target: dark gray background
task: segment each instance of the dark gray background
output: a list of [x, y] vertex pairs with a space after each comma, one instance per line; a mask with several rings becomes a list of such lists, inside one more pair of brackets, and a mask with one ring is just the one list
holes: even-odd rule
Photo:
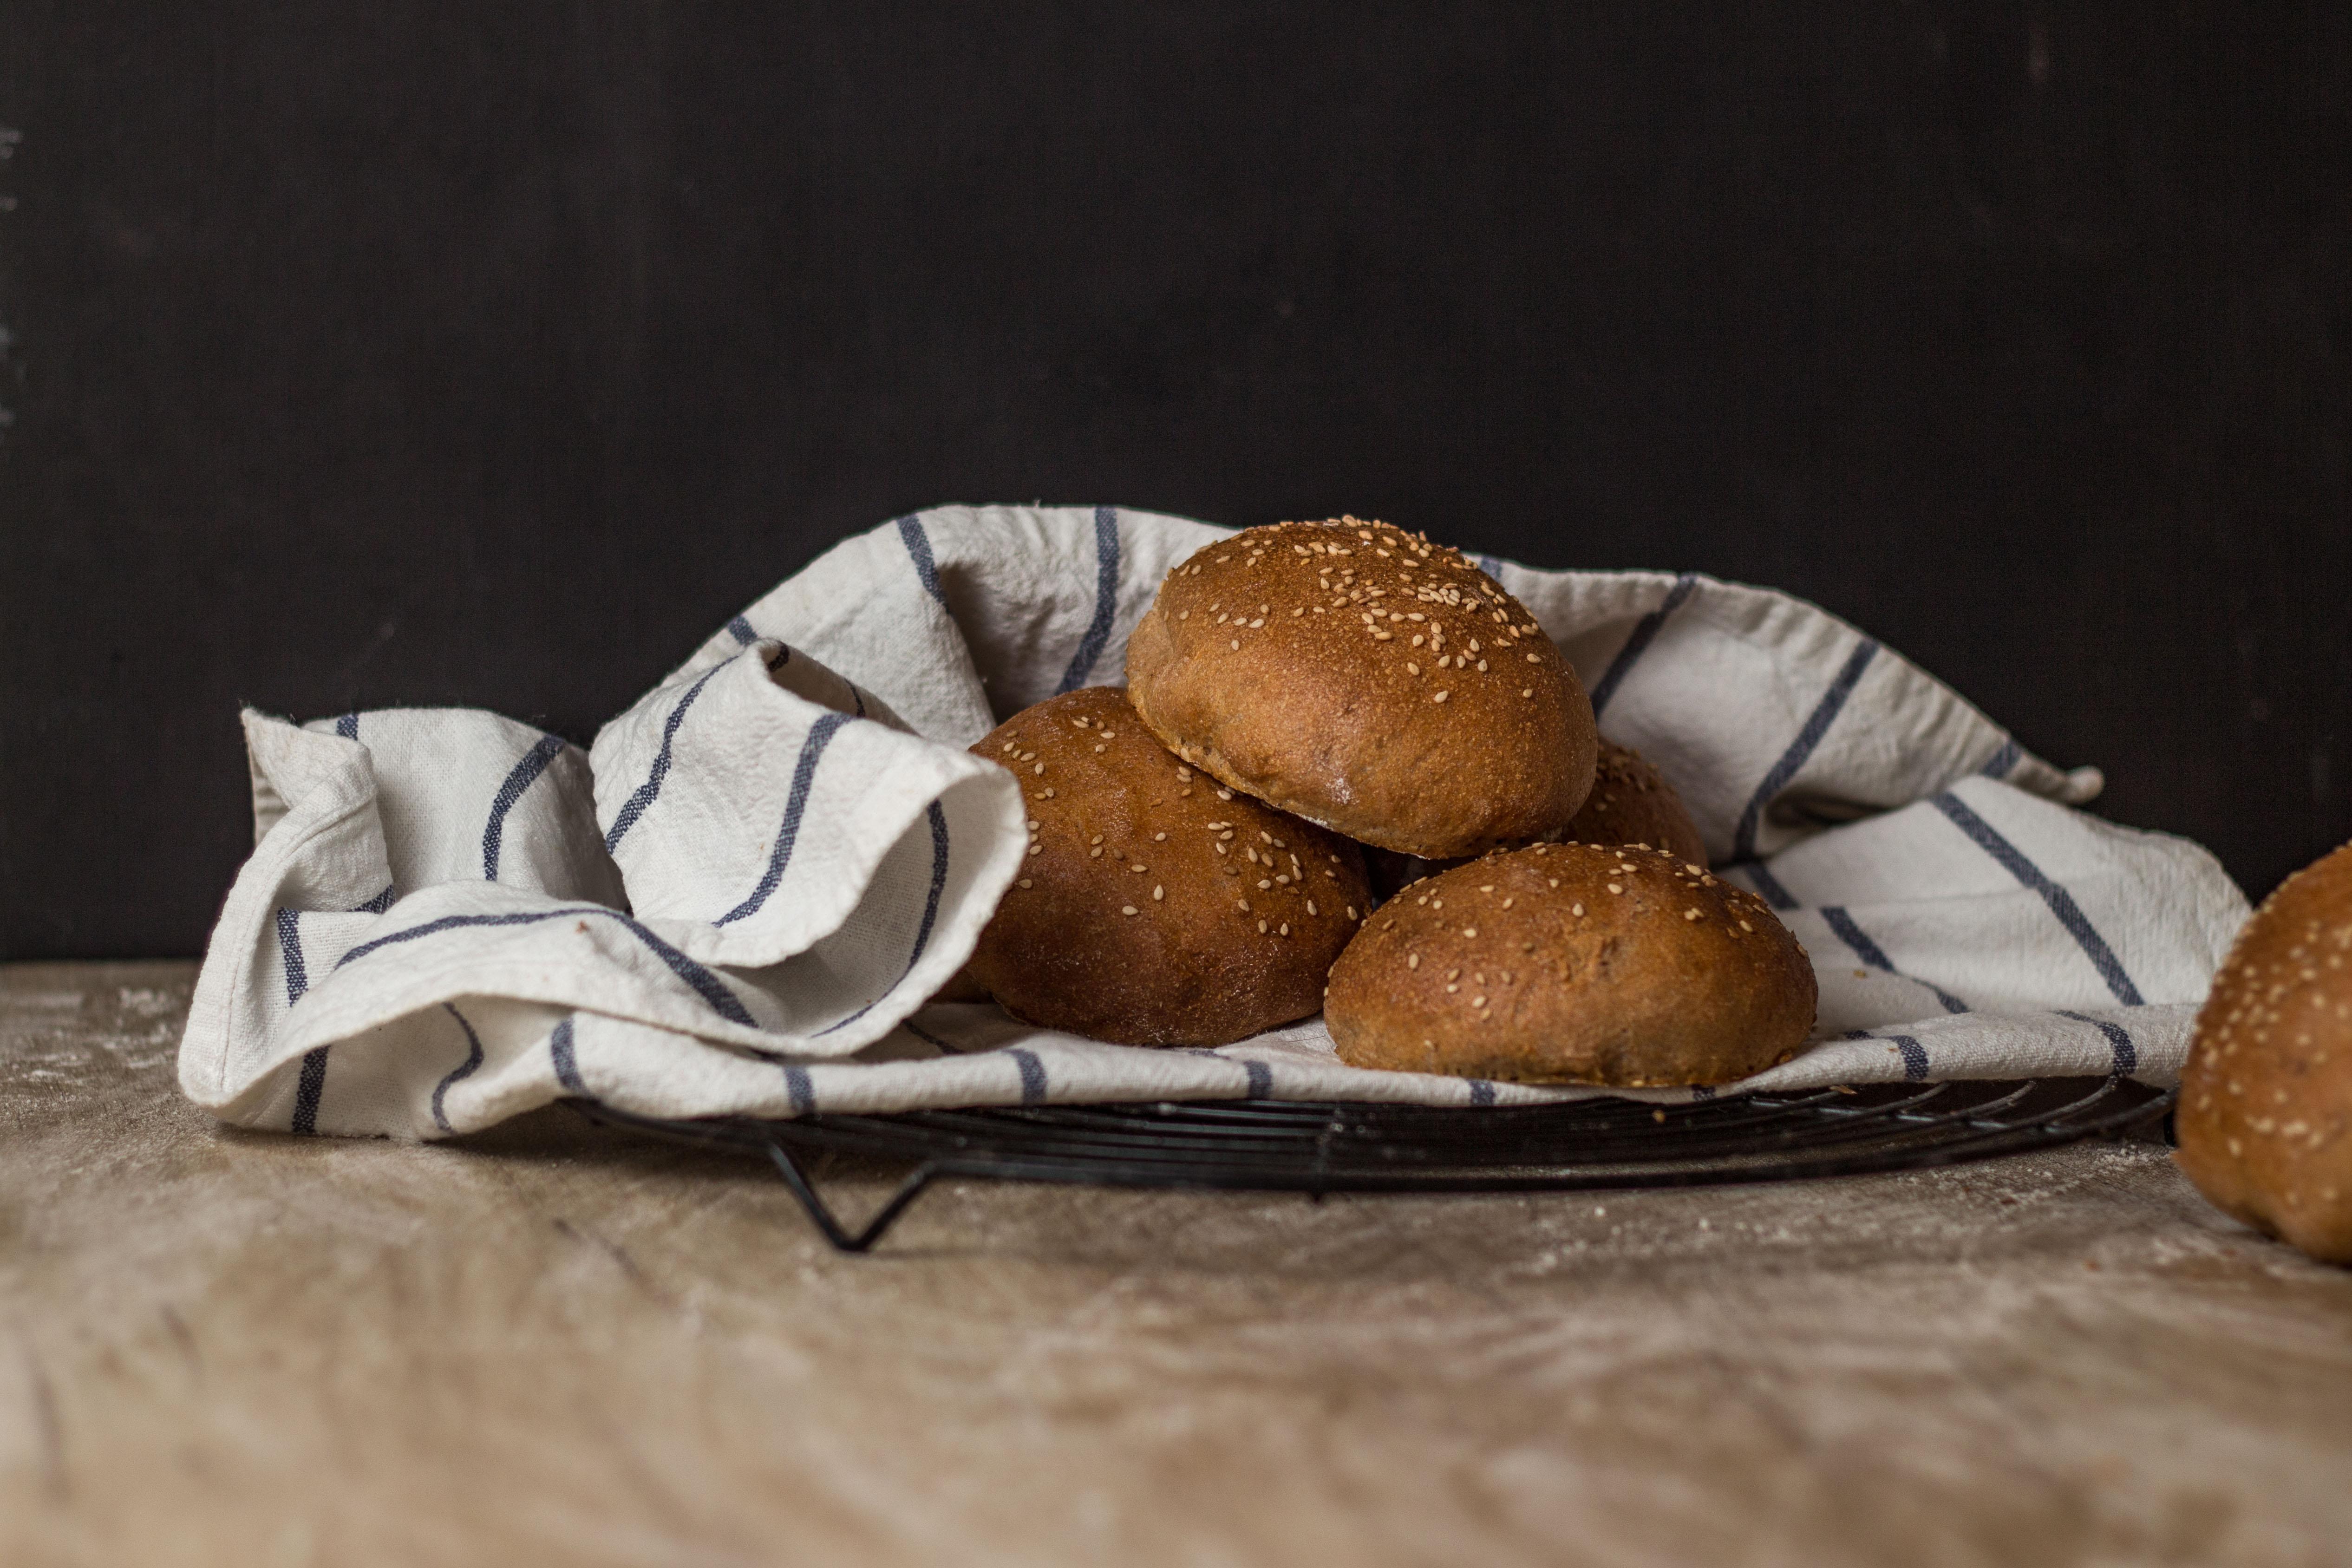
[[941, 500], [1113, 501], [1240, 524], [1353, 510], [1533, 564], [1697, 569], [1807, 595], [1916, 658], [2056, 762], [2105, 766], [2109, 816], [2200, 837], [2253, 893], [2352, 833], [2343, 715], [2352, 607], [2347, 480], [2352, 318], [2352, 26], [2340, 5], [888, 5], [10, 2], [0, 9], [0, 122], [23, 134], [0, 173], [0, 319], [10, 330], [0, 401], [0, 956], [194, 953], [250, 839], [236, 705], [308, 715], [392, 703], [478, 703], [583, 739], [734, 611], [840, 535]]

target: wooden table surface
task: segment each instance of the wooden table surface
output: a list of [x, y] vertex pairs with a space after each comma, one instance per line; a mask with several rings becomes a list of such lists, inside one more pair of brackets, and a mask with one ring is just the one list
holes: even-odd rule
[[[176, 1094], [173, 1063], [191, 964], [0, 966], [0, 1563], [2343, 1563], [2352, 1560], [2352, 1277], [2259, 1239], [2207, 1207], [2151, 1143], [2101, 1144], [1936, 1173], [1715, 1191], [1531, 1197], [1305, 1199], [951, 1184], [927, 1194], [874, 1256], [835, 1255], [770, 1173], [746, 1159], [648, 1143], [554, 1110], [452, 1145], [292, 1139], [224, 1131]], [[870, 1171], [844, 1179], [853, 1210], [885, 1190]]]

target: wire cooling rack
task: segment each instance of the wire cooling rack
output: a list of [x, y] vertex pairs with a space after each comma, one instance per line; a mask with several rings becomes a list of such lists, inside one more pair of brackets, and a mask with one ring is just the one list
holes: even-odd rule
[[[1883, 1085], [1745, 1096], [1664, 1107], [1609, 1098], [1534, 1107], [1465, 1109], [1339, 1102], [1209, 1101], [986, 1109], [873, 1115], [817, 1114], [794, 1120], [656, 1120], [583, 1100], [570, 1102], [592, 1120], [672, 1140], [767, 1157], [822, 1233], [842, 1251], [867, 1251], [932, 1182], [955, 1177], [1148, 1187], [1339, 1193], [1478, 1193], [1593, 1190], [1784, 1181], [1934, 1167], [2124, 1134], [2168, 1115], [2175, 1095], [2126, 1079], [2053, 1079]], [[895, 1194], [859, 1229], [849, 1230], [819, 1194], [803, 1159], [831, 1152], [913, 1164]]]

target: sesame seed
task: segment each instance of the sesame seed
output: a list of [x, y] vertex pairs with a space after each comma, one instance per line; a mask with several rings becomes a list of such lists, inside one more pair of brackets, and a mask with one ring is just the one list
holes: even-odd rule
[[1226, 789], [1219, 789], [1215, 792], [1219, 800], [1230, 801], [1233, 797], [1233, 792]]
[[1748, 931], [1752, 933], [1753, 928], [1747, 921], [1741, 920], [1738, 923], [1742, 931]]
[[1265, 933], [1268, 929], [1268, 922], [1264, 920], [1259, 920], [1256, 923], [1256, 929], [1261, 933]]
[[1532, 689], [1523, 689], [1521, 694], [1523, 699], [1531, 698], [1532, 694]]
[[1231, 650], [1237, 651], [1241, 646], [1237, 639], [1232, 639], [1229, 646]]
[[1157, 842], [1164, 841], [1167, 837], [1165, 831], [1154, 834], [1154, 841]]
[[1481, 885], [1478, 890], [1483, 893], [1492, 893], [1495, 889], [1493, 884]]
[[1017, 741], [1009, 741], [1003, 745], [1003, 750], [1009, 752], [1014, 750], [1018, 744]]
[[1290, 934], [1290, 929], [1287, 922], [1285, 922], [1280, 925], [1278, 934], [1286, 937]]
[[[1104, 835], [1095, 835], [1090, 837], [1088, 843], [1098, 846], [1104, 842]], [[1035, 823], [1032, 821], [1031, 826], [1035, 826]]]
[[1410, 970], [1417, 970], [1420, 963], [1420, 956], [1416, 953], [1408, 955], [1407, 965]]
[[1448, 994], [1454, 994], [1458, 992], [1458, 985], [1451, 984], [1446, 985], [1445, 989]]
[[1041, 762], [1035, 764], [1033, 768], [1033, 774], [1042, 775], [1045, 771], [1045, 763]]
[[1620, 884], [1612, 882], [1607, 885], [1607, 890], [1612, 894], [1622, 894], [1623, 889]]
[[1510, 898], [1507, 897], [1503, 901], [1502, 907], [1507, 910], [1512, 908], [1515, 903], [1515, 898]]
[[1346, 916], [1351, 920], [1359, 918], [1355, 907], [1350, 904], [1346, 907]]
[[1475, 996], [1471, 1005], [1475, 1008], [1486, 1006], [1487, 999], [1485, 995]]
[[1571, 905], [1571, 915], [1581, 919], [1585, 912], [1584, 906], [1580, 902]]
[[1049, 786], [1042, 792], [1043, 797], [1048, 799], [1055, 798], [1055, 789]]
[[1024, 889], [1034, 888], [1034, 881], [1029, 879], [1021, 879], [1016, 885]]
[[1685, 868], [1690, 875], [1700, 876], [1704, 874], [1701, 867], [1686, 863]]
[[1142, 873], [1148, 868], [1140, 864], [1131, 864], [1129, 868], [1132, 873]]
[[1488, 665], [1486, 660], [1483, 658], [1477, 662], [1476, 668], [1481, 671], [1487, 670]]
[[1433, 695], [1433, 701], [1436, 703], [1443, 703], [1447, 700], [1450, 694], [1449, 690], [1442, 690]]
[[1531, 652], [1526, 655], [1527, 661], [1530, 663], [1540, 663], [1539, 656], [1535, 653]]
[[1089, 858], [1100, 858], [1104, 851], [1098, 847], [1090, 850], [1089, 854]]
[[1131, 905], [1122, 906], [1122, 914], [1126, 916], [1136, 916], [1139, 911], [1136, 907]]
[[1164, 900], [1164, 885], [1155, 885], [1152, 895], [1155, 901]]
[[1406, 668], [1410, 675], [1416, 676], [1421, 672], [1419, 664], [1408, 661]]
[[1686, 921], [1695, 921], [1701, 918], [1701, 913], [1696, 908], [1685, 910], [1685, 917]]
[[1040, 826], [1040, 822], [1036, 819], [1027, 819], [1026, 824], [1027, 828], [1033, 831], [1036, 829]]
[[1028, 849], [1028, 854], [1033, 856], [1042, 852], [1042, 845], [1033, 843]]
[[1478, 934], [1476, 927], [1465, 927], [1462, 933], [1465, 938], [1475, 938]]

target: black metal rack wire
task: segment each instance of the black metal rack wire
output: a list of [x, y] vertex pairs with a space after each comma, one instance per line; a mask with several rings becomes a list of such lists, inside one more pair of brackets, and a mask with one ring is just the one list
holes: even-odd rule
[[[1606, 1098], [1534, 1107], [1462, 1109], [1369, 1103], [1256, 1101], [1150, 1102], [810, 1116], [790, 1121], [651, 1119], [584, 1100], [570, 1102], [594, 1121], [676, 1141], [767, 1157], [821, 1232], [841, 1251], [869, 1250], [931, 1183], [950, 1177], [1171, 1188], [1342, 1193], [1527, 1193], [1788, 1181], [1928, 1168], [2126, 1134], [2168, 1115], [2175, 1094], [2126, 1079], [2055, 1079], [1891, 1084], [1750, 1095], [1669, 1106]], [[803, 1158], [829, 1152], [913, 1164], [892, 1196], [854, 1232], [819, 1195]]]

